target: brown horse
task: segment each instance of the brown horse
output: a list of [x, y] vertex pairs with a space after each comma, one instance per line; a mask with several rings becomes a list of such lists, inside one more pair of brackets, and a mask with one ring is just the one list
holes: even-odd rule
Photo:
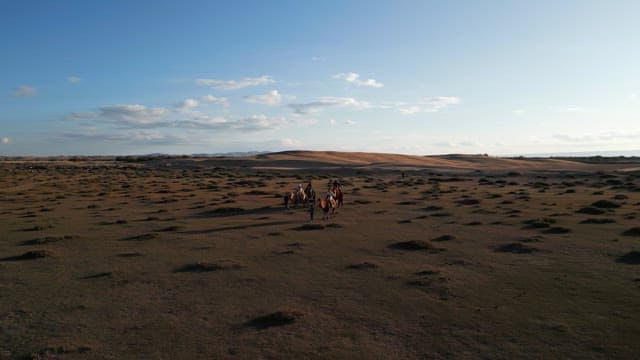
[[307, 200], [306, 193], [305, 195], [304, 191], [299, 191], [301, 192], [295, 191], [297, 192], [290, 192], [286, 194], [285, 193], [284, 199], [285, 207], [289, 208], [289, 204], [293, 204], [294, 207], [297, 207], [298, 204], [305, 204], [306, 206]]
[[334, 186], [332, 190], [332, 191], [335, 195], [335, 199], [337, 203], [337, 207], [341, 208], [343, 206], [343, 202], [344, 196], [339, 186]]
[[334, 214], [336, 207], [336, 202], [334, 201], [330, 201], [328, 197], [319, 199], [318, 200], [319, 207], [323, 210], [323, 220], [328, 220], [330, 215], [330, 214]]

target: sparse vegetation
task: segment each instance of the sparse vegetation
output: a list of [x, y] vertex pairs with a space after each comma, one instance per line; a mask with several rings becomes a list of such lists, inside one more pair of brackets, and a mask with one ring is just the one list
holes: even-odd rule
[[495, 251], [498, 252], [515, 253], [520, 254], [531, 253], [539, 250], [535, 249], [537, 248], [530, 247], [525, 245], [521, 243], [511, 243], [507, 244], [501, 245], [495, 248]]
[[[47, 166], [34, 172], [23, 162], [0, 161], [0, 231], [4, 239], [0, 263], [2, 298], [0, 320], [10, 338], [0, 336], [0, 347], [11, 351], [9, 358], [36, 355], [42, 358], [113, 357], [124, 336], [135, 343], [126, 345], [140, 358], [209, 356], [246, 358], [279, 357], [305, 358], [319, 350], [329, 357], [459, 357], [460, 341], [444, 329], [477, 327], [477, 318], [487, 320], [472, 336], [464, 338], [464, 349], [494, 358], [550, 357], [550, 345], [556, 357], [633, 357], [640, 349], [624, 335], [639, 327], [631, 316], [611, 316], [612, 301], [620, 314], [632, 314], [640, 304], [635, 299], [639, 282], [633, 272], [640, 261], [636, 240], [640, 235], [635, 219], [640, 215], [640, 177], [632, 173], [607, 171], [554, 171], [554, 161], [534, 160], [534, 171], [523, 158], [515, 175], [507, 176], [507, 167], [493, 168], [486, 163], [502, 159], [475, 157], [483, 166], [481, 170], [421, 169], [417, 166], [403, 178], [383, 165], [350, 167], [341, 165], [331, 174], [322, 169], [256, 169], [228, 164], [225, 159], [167, 159], [138, 162], [77, 160], [72, 162], [47, 161]], [[335, 178], [341, 179], [348, 200], [329, 220], [322, 220], [318, 207], [311, 221], [308, 207], [284, 209], [281, 195], [310, 179], [319, 194]], [[576, 299], [594, 315], [586, 322], [572, 318], [565, 305]], [[567, 344], [604, 344], [597, 351]], [[88, 344], [87, 355], [66, 344]], [[544, 306], [531, 307], [531, 299], [544, 299]], [[318, 349], [318, 337], [330, 346]], [[449, 162], [467, 161], [462, 154]], [[421, 328], [435, 341], [425, 341]], [[265, 155], [262, 162], [274, 161]]]
[[401, 250], [414, 251], [424, 251], [437, 252], [443, 250], [436, 247], [428, 241], [420, 240], [410, 240], [408, 241], [404, 241], [395, 243], [388, 246], [393, 249]]
[[247, 322], [247, 326], [253, 327], [257, 329], [264, 329], [272, 327], [281, 326], [292, 324], [302, 318], [303, 314], [302, 312], [294, 310], [286, 310], [282, 311], [278, 311], [267, 315], [257, 317]]

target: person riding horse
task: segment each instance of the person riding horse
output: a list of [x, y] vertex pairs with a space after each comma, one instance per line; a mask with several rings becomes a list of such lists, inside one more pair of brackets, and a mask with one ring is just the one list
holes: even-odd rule
[[338, 179], [334, 180], [332, 184], [331, 191], [332, 192], [336, 202], [337, 207], [342, 207], [343, 201], [343, 193], [341, 189], [341, 186], [338, 180], [336, 180]]
[[333, 189], [331, 188], [327, 190], [326, 197], [325, 197], [332, 206], [333, 207], [335, 207], [336, 206], [335, 193]]
[[309, 182], [306, 187], [304, 191], [306, 195], [307, 199], [312, 200], [310, 201], [315, 201], [315, 192], [312, 186], [311, 182]]
[[337, 203], [334, 197], [334, 193], [332, 192], [331, 188], [329, 188], [325, 197], [318, 198], [318, 205], [323, 211], [323, 220], [328, 220], [331, 213], [332, 215], [335, 211]]
[[297, 196], [296, 202], [305, 202], [306, 198], [306, 195], [304, 191], [303, 186], [302, 184], [298, 184], [298, 187], [296, 193], [296, 198]]

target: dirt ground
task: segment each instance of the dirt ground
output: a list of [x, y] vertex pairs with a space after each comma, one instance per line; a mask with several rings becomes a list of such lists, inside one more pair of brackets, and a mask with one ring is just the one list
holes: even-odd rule
[[[573, 358], [636, 358], [640, 352], [640, 163], [606, 162], [597, 164], [564, 160], [521, 160], [480, 157], [421, 157], [306, 152], [265, 155], [241, 159], [154, 159], [145, 161], [83, 160], [0, 160], [0, 359], [324, 359]], [[317, 192], [323, 194], [332, 179], [341, 180], [345, 203], [325, 222], [318, 207], [311, 223], [307, 206], [285, 209], [282, 195], [311, 180]]]

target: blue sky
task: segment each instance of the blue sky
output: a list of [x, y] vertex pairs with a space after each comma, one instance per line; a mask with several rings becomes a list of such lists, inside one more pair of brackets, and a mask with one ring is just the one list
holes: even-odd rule
[[235, 1], [0, 1], [0, 155], [142, 154], [155, 152], [181, 154], [298, 149], [366, 151], [420, 154], [463, 153], [516, 154], [614, 151], [640, 154], [640, 31], [637, 19], [640, 9], [639, 1]]

